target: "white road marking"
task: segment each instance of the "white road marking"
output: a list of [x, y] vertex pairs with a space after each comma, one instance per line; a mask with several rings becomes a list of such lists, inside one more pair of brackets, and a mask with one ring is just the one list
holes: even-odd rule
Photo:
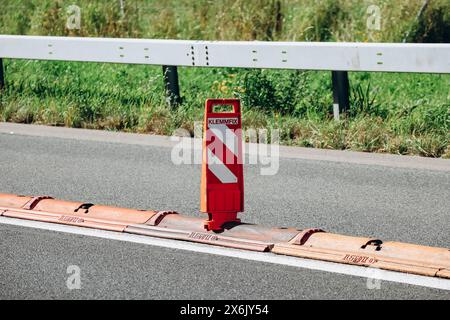
[[106, 239], [117, 240], [149, 245], [172, 249], [176, 249], [208, 254], [230, 257], [248, 260], [302, 268], [361, 277], [413, 285], [445, 290], [450, 290], [450, 280], [439, 278], [429, 277], [364, 267], [355, 266], [294, 257], [278, 255], [271, 253], [264, 253], [248, 251], [180, 241], [123, 233], [94, 229], [26, 220], [4, 217], [0, 217], [0, 223], [10, 225], [34, 228], [66, 233], [89, 236]]

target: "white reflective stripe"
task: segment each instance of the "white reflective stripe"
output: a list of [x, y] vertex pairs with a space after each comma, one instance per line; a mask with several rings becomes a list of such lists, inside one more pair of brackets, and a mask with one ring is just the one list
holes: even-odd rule
[[237, 178], [219, 158], [215, 156], [211, 150], [211, 149], [207, 148], [208, 156], [208, 169], [223, 183], [237, 183]]
[[213, 125], [209, 125], [209, 129], [217, 138], [221, 140], [223, 144], [227, 146], [227, 147], [234, 155], [238, 156], [238, 138], [236, 134], [224, 124], [215, 124]]

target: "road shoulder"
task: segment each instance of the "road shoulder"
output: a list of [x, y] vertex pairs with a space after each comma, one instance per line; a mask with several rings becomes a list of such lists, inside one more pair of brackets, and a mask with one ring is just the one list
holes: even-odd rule
[[[382, 166], [429, 170], [450, 172], [450, 159], [439, 159], [414, 156], [409, 156], [348, 151], [319, 149], [287, 146], [279, 146], [280, 158], [302, 159], [306, 160], [340, 162], [344, 163]], [[56, 127], [41, 125], [9, 123], [0, 122], [0, 134], [12, 134], [53, 138], [72, 139], [76, 140], [151, 146], [164, 147], [172, 148], [178, 144], [177, 138], [172, 138], [168, 136], [119, 132], [99, 130]], [[192, 144], [198, 151], [201, 145], [198, 141]], [[251, 145], [247, 144], [245, 150], [252, 150]]]

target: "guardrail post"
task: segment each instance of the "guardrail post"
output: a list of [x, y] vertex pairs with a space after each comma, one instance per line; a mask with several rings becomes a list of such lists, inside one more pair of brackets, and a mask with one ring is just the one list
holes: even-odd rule
[[0, 58], [0, 91], [3, 91], [5, 87], [4, 77], [3, 60], [4, 59]]
[[339, 120], [340, 113], [349, 111], [349, 88], [348, 71], [332, 71], [333, 100], [333, 109], [334, 119]]
[[165, 92], [167, 101], [170, 107], [174, 107], [178, 106], [181, 102], [179, 87], [178, 74], [176, 66], [163, 66], [164, 81], [165, 87]]

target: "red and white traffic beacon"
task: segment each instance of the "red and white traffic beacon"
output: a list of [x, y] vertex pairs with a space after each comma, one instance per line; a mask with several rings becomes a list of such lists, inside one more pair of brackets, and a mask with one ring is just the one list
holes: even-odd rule
[[[237, 217], [237, 213], [244, 210], [244, 200], [242, 140], [242, 127], [240, 105], [240, 100], [236, 99], [207, 99], [205, 107], [203, 143], [203, 152], [201, 186], [201, 212], [209, 214], [204, 226], [207, 231], [218, 231], [223, 230], [224, 224], [232, 222], [239, 223], [240, 221]], [[215, 106], [221, 106], [221, 110], [216, 113], [214, 109]], [[230, 108], [229, 112], [223, 111], [226, 105]]]

